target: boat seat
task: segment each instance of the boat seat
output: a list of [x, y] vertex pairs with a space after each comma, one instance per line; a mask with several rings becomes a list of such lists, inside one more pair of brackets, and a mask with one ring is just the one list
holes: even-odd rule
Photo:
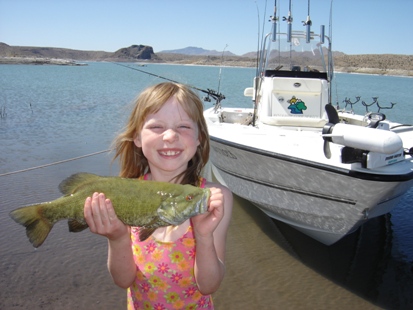
[[248, 112], [227, 111], [223, 111], [220, 118], [220, 122], [227, 123], [238, 124], [245, 125], [249, 125], [252, 121], [253, 117], [252, 113]]

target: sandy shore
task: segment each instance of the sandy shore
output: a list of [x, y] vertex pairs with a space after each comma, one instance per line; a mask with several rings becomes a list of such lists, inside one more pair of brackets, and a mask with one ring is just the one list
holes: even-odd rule
[[0, 64], [25, 64], [46, 65], [44, 64], [53, 65], [60, 65], [77, 66], [81, 66], [86, 65], [88, 64], [78, 62], [74, 60], [66, 59], [49, 58], [45, 58], [39, 57], [40, 58], [32, 57], [0, 57]]
[[379, 75], [398, 76], [409, 77], [413, 77], [413, 71], [411, 70], [395, 69], [383, 69], [375, 68], [359, 67], [361, 68], [355, 67], [335, 67], [335, 72], [348, 73], [368, 74], [375, 75]]
[[[46, 65], [44, 64], [55, 65], [82, 66], [88, 64], [68, 59], [45, 58], [39, 57], [0, 57], [0, 64], [25, 64]], [[238, 61], [226, 61], [223, 63], [215, 60], [203, 59], [195, 61], [186, 59], [174, 61], [173, 60], [160, 62], [156, 61], [152, 63], [162, 63], [180, 65], [210, 66], [239, 67], [254, 67], [255, 63], [254, 61], [248, 61], [244, 60]], [[336, 67], [335, 72], [369, 74], [378, 75], [385, 75], [396, 76], [413, 77], [413, 70], [393, 69], [385, 69], [361, 67]], [[153, 62], [147, 62], [148, 65]], [[106, 60], [110, 62], [110, 59]]]

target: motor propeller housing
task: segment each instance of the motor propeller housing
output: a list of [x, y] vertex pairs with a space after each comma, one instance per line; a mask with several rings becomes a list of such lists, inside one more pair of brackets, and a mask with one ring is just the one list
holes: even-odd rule
[[326, 112], [328, 117], [328, 122], [323, 128], [322, 134], [323, 136], [324, 141], [324, 145], [323, 147], [326, 158], [330, 159], [331, 157], [331, 152], [329, 144], [329, 142], [333, 142], [333, 141], [330, 135], [332, 134], [335, 124], [339, 123], [339, 117], [336, 109], [331, 104], [327, 104], [325, 107]]
[[[324, 153], [327, 159], [331, 159], [331, 152], [329, 143], [333, 143], [342, 145], [346, 148], [342, 149], [342, 163], [365, 162], [368, 154], [371, 152], [379, 154], [385, 158], [391, 157], [385, 155], [390, 155], [399, 154], [403, 149], [403, 143], [401, 139], [396, 133], [389, 130], [384, 130], [377, 124], [373, 127], [365, 127], [348, 124], [340, 123], [337, 111], [331, 104], [326, 105], [326, 110], [329, 120], [329, 122], [323, 127], [322, 136], [324, 140]], [[367, 166], [367, 164], [363, 164], [363, 166]]]

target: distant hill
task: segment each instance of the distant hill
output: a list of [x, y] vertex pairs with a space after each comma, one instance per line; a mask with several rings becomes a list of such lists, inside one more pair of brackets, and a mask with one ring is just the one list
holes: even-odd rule
[[156, 60], [157, 58], [153, 51], [153, 47], [142, 45], [133, 45], [129, 47], [120, 49], [115, 52], [93, 51], [87, 51], [68, 49], [64, 48], [42, 47], [12, 46], [0, 42], [0, 57], [19, 57], [42, 58], [49, 58], [70, 59], [77, 60], [100, 61], [119, 60], [117, 61], [146, 60]]
[[112, 58], [119, 59], [132, 60], [130, 59], [143, 60], [150, 60], [157, 59], [156, 55], [155, 55], [152, 47], [143, 45], [133, 45], [127, 48], [122, 48], [113, 53], [110, 57]]
[[166, 54], [179, 54], [197, 56], [222, 56], [223, 53], [225, 56], [236, 56], [236, 55], [228, 51], [224, 51], [224, 53], [222, 51], [210, 50], [206, 50], [202, 48], [196, 47], [186, 47], [186, 48], [171, 50], [164, 50], [159, 52], [159, 53]]
[[[187, 47], [182, 49], [172, 50], [167, 50], [154, 54], [152, 46], [142, 45], [132, 45], [129, 47], [121, 48], [115, 52], [95, 51], [85, 51], [61, 48], [43, 47], [11, 46], [0, 42], [0, 63], [22, 63], [45, 64], [73, 65], [75, 61], [111, 61], [124, 62], [145, 61], [149, 63], [166, 63], [199, 65], [224, 66], [256, 67], [256, 61], [257, 53], [253, 52], [238, 56], [226, 50], [222, 58], [222, 52], [213, 50], [213, 51], [195, 47]], [[413, 76], [413, 55], [376, 54], [364, 55], [347, 55], [341, 52], [333, 52], [335, 67], [336, 71], [356, 73], [400, 75], [407, 76]]]

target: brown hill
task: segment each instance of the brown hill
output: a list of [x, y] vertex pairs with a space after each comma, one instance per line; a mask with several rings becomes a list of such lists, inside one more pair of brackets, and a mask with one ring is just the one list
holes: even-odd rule
[[413, 76], [413, 55], [405, 55], [383, 54], [378, 55], [374, 54], [356, 55], [350, 55], [342, 54], [342, 55], [334, 57], [335, 67], [336, 71], [349, 72], [364, 73], [383, 74], [398, 75]]
[[126, 61], [137, 60], [156, 60], [157, 58], [153, 51], [152, 47], [141, 45], [133, 45], [129, 47], [120, 49], [113, 53], [101, 51], [86, 51], [69, 49], [63, 48], [41, 47], [11, 46], [0, 42], [0, 57], [18, 58], [22, 57], [31, 58], [47, 58], [66, 59], [84, 61], [93, 61], [116, 60], [120, 61], [122, 60]]
[[152, 47], [143, 45], [133, 45], [127, 48], [122, 48], [117, 51], [111, 55], [110, 54], [110, 58], [117, 59], [122, 59], [127, 60], [129, 61], [133, 59], [136, 60], [154, 60], [158, 58], [154, 53]]
[[77, 60], [101, 60], [106, 58], [114, 53], [110, 53], [101, 51], [85, 51], [69, 49], [62, 48], [40, 47], [13, 46], [12, 46], [0, 42], [0, 57], [27, 57], [50, 58], [68, 59]]

